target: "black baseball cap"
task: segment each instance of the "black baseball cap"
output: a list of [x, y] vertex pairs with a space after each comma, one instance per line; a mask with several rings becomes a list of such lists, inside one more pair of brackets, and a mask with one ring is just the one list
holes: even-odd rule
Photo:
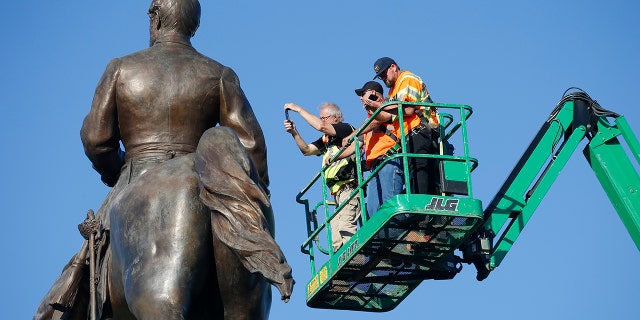
[[363, 87], [359, 89], [355, 89], [355, 93], [359, 96], [361, 96], [368, 90], [373, 90], [380, 93], [381, 94], [383, 94], [383, 90], [382, 85], [375, 81], [369, 81], [365, 83]]
[[397, 64], [392, 58], [386, 57], [382, 57], [377, 60], [374, 64], [374, 72], [376, 72], [376, 74], [373, 79], [375, 79], [381, 75], [383, 73], [393, 64]]

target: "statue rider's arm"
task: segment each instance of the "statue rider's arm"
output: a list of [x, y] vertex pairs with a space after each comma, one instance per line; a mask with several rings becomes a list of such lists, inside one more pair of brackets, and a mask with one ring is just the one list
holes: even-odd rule
[[102, 181], [111, 188], [117, 181], [123, 162], [119, 155], [120, 146], [119, 142], [120, 138], [118, 123], [116, 103], [116, 85], [119, 69], [119, 59], [113, 59], [109, 63], [97, 86], [91, 108], [84, 120], [80, 134], [85, 153], [92, 163], [94, 168], [101, 176]]
[[268, 175], [267, 156], [266, 144], [262, 130], [252, 109], [250, 104], [240, 86], [239, 79], [233, 70], [229, 68], [225, 68], [220, 79], [221, 100], [220, 109], [220, 125], [229, 127], [234, 130], [241, 142], [248, 152], [256, 167], [263, 188], [268, 192], [269, 179]]

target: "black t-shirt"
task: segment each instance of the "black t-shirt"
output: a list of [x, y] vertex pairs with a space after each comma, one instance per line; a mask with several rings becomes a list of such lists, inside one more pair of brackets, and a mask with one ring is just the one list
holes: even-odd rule
[[354, 129], [349, 123], [341, 122], [342, 123], [332, 124], [336, 133], [336, 136], [329, 136], [327, 142], [323, 141], [323, 136], [317, 140], [311, 143], [318, 148], [319, 154], [323, 154], [327, 151], [328, 147], [335, 145], [339, 148], [342, 148], [342, 140], [350, 135], [354, 130]]

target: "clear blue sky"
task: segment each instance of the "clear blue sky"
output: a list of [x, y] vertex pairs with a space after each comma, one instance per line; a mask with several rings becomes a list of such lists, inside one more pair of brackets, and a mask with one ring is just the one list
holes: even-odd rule
[[[640, 295], [640, 254], [580, 152], [574, 155], [499, 268], [484, 281], [476, 282], [474, 267], [467, 265], [453, 281], [425, 281], [395, 311], [379, 314], [310, 309], [306, 307], [304, 289], [310, 275], [307, 257], [298, 250], [305, 236], [303, 209], [293, 199], [320, 166], [318, 157], [303, 158], [282, 126], [284, 102], [295, 102], [314, 112], [323, 100], [340, 104], [348, 121], [359, 125], [364, 116], [353, 90], [373, 77], [372, 64], [379, 56], [389, 56], [425, 80], [435, 101], [470, 105], [475, 109], [469, 125], [472, 155], [481, 161], [473, 180], [475, 193], [486, 207], [564, 91], [573, 85], [582, 88], [604, 107], [625, 115], [635, 132], [640, 134], [640, 113], [636, 96], [640, 66], [640, 29], [637, 18], [640, 6], [637, 1], [314, 1], [202, 1], [202, 24], [192, 43], [201, 52], [235, 69], [266, 135], [269, 154], [272, 200], [276, 216], [277, 239], [293, 267], [297, 285], [288, 305], [274, 299], [270, 319], [402, 319], [407, 317], [465, 319], [480, 317], [496, 319], [637, 319], [637, 300]], [[3, 221], [0, 236], [2, 280], [0, 294], [0, 319], [30, 319], [40, 300], [83, 239], [76, 229], [88, 209], [97, 209], [108, 191], [84, 155], [79, 137], [81, 123], [90, 106], [95, 86], [109, 59], [145, 48], [148, 44], [147, 1], [12, 1], [5, 4], [0, 14], [2, 107], [0, 111], [4, 139], [1, 164]], [[304, 137], [310, 142], [319, 135], [295, 117]]]

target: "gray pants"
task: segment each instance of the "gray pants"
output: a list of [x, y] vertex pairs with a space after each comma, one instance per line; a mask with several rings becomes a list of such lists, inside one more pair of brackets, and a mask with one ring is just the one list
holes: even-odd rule
[[339, 189], [335, 195], [335, 201], [338, 206], [345, 201], [349, 201], [330, 222], [332, 239], [332, 245], [334, 252], [336, 251], [350, 239], [357, 230], [357, 223], [361, 214], [361, 208], [358, 194], [349, 200], [348, 196], [353, 192], [354, 188], [346, 183]]

